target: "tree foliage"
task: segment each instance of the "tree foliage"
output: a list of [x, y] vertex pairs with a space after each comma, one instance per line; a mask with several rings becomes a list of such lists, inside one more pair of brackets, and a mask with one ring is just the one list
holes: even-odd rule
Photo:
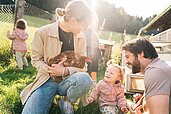
[[[143, 20], [142, 17], [132, 16], [126, 13], [124, 9], [121, 7], [117, 7], [113, 4], [103, 0], [96, 0], [96, 11], [99, 18], [99, 27], [100, 27], [104, 19], [106, 20], [105, 23], [104, 28], [105, 30], [114, 31], [118, 32], [123, 33], [124, 29], [128, 33], [137, 35], [139, 30], [150, 22], [156, 15], [151, 16]], [[69, 0], [25, 0], [26, 2], [31, 4], [41, 9], [45, 10], [49, 12], [54, 13], [55, 9], [58, 7], [64, 8]], [[93, 0], [84, 0], [89, 4], [91, 4]], [[4, 1], [8, 2], [12, 2], [15, 0], [1, 0]], [[151, 32], [146, 33], [149, 34], [151, 34]]]
[[[100, 26], [105, 18], [106, 22], [104, 28], [105, 30], [114, 31], [118, 32], [123, 33], [124, 30], [126, 30], [126, 32], [132, 34], [137, 35], [140, 29], [150, 22], [151, 20], [157, 16], [158, 15], [154, 15], [149, 17], [144, 20], [143, 19], [142, 17], [132, 16], [126, 13], [124, 9], [121, 7], [116, 7], [115, 5], [108, 2], [102, 0], [98, 0], [96, 9], [99, 19], [99, 24]], [[151, 32], [146, 33], [149, 34], [151, 34]]]

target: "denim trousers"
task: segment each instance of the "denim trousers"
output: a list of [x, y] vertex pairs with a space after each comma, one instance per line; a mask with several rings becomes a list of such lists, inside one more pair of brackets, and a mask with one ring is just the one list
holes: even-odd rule
[[74, 74], [69, 76], [68, 78], [59, 83], [57, 83], [54, 79], [50, 78], [49, 80], [34, 91], [32, 93], [28, 99], [23, 109], [22, 114], [48, 114], [49, 112], [50, 107], [53, 101], [56, 94], [63, 96], [67, 96], [70, 100], [72, 102], [76, 102], [77, 99], [80, 98], [89, 92], [90, 89], [93, 84], [93, 82], [91, 78], [88, 74], [89, 73], [82, 72], [78, 72]]

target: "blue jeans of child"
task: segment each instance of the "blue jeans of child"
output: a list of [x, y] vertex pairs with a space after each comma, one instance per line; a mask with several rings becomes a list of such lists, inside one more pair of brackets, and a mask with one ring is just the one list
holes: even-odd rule
[[54, 80], [51, 78], [45, 83], [34, 91], [30, 96], [27, 101], [23, 109], [22, 114], [48, 114], [49, 112], [50, 107], [53, 101], [56, 94], [64, 96], [67, 96], [70, 100], [72, 102], [76, 102], [77, 99], [80, 98], [86, 94], [90, 89], [93, 84], [93, 82], [89, 75], [87, 73], [81, 72], [79, 72], [69, 76], [70, 77], [66, 79], [59, 83], [58, 83]]

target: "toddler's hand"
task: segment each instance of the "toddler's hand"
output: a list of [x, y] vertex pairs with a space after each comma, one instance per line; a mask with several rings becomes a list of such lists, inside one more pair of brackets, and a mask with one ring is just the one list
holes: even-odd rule
[[127, 111], [129, 110], [125, 107], [121, 107], [121, 111], [125, 113], [129, 112]]
[[10, 31], [8, 30], [6, 34], [6, 35], [10, 35]]
[[94, 99], [90, 97], [86, 99], [89, 104], [93, 102]]
[[7, 34], [10, 34], [10, 31], [8, 29]]

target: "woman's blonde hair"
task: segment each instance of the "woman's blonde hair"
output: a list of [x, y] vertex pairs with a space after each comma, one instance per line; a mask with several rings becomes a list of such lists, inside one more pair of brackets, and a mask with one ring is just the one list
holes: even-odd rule
[[85, 22], [89, 24], [94, 20], [92, 19], [97, 19], [97, 16], [89, 6], [82, 0], [73, 0], [69, 2], [68, 3], [65, 8], [65, 9], [60, 8], [56, 8], [56, 11], [55, 11], [58, 16], [63, 17], [65, 21], [68, 21], [70, 18], [75, 17], [78, 22]]

